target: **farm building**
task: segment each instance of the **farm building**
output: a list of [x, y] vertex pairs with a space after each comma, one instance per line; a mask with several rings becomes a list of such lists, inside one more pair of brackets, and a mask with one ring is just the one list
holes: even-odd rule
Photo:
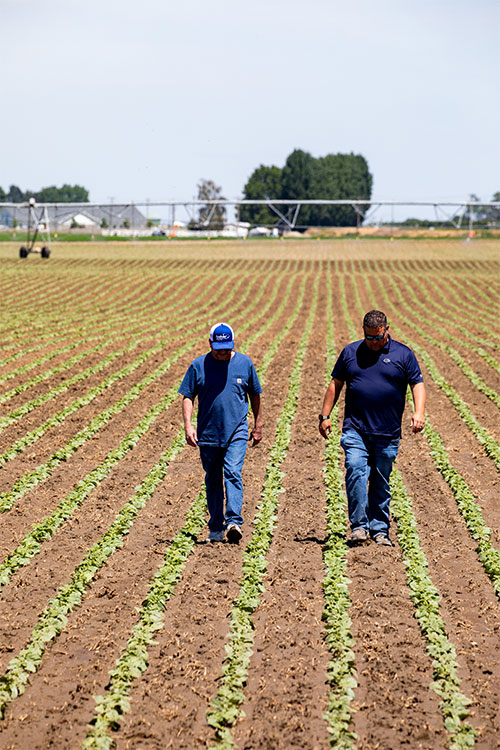
[[[89, 229], [103, 227], [117, 228], [128, 227], [139, 229], [146, 228], [148, 220], [140, 210], [133, 204], [117, 204], [102, 206], [90, 205], [86, 207], [60, 204], [56, 206], [50, 205], [46, 207], [48, 221], [51, 229], [55, 230], [73, 228], [82, 228]], [[24, 203], [17, 206], [11, 204], [0, 206], [0, 225], [8, 227], [18, 226], [23, 227], [28, 225], [28, 208]], [[42, 206], [37, 206], [37, 213], [43, 221], [44, 215]]]

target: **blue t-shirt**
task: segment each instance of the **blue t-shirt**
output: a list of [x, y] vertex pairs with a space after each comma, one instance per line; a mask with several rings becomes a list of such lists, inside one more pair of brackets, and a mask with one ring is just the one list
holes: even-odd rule
[[346, 382], [345, 409], [343, 431], [352, 428], [363, 434], [385, 436], [396, 438], [401, 437], [401, 423], [405, 405], [405, 398], [408, 385], [412, 386], [423, 381], [419, 364], [413, 352], [406, 345], [389, 338], [387, 344], [379, 351], [371, 351], [362, 340], [351, 343], [343, 349], [332, 371], [332, 378]]
[[198, 397], [197, 439], [199, 445], [214, 445], [224, 447], [234, 438], [248, 439], [248, 425], [247, 421], [248, 407], [247, 394], [255, 395], [261, 393], [262, 389], [254, 365], [249, 357], [236, 351], [229, 361], [218, 361], [209, 353], [195, 359], [187, 370], [179, 389], [179, 393], [193, 400]]

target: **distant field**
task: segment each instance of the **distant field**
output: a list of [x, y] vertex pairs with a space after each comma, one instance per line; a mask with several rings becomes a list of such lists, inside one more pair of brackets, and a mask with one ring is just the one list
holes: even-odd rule
[[[4, 748], [230, 748], [287, 750], [291, 748], [497, 748], [500, 744], [500, 478], [500, 240], [289, 240], [256, 241], [55, 243], [49, 260], [18, 257], [19, 244], [1, 243], [0, 444], [0, 587], [0, 729]], [[342, 405], [337, 416], [337, 433], [326, 446], [317, 432], [317, 416], [334, 361], [344, 344], [360, 336], [362, 314], [373, 307], [386, 311], [394, 337], [413, 347], [422, 365], [428, 393], [427, 426], [423, 435], [413, 436], [405, 414], [402, 446], [393, 476], [393, 548], [348, 546], [342, 458], [338, 445]], [[245, 467], [244, 537], [240, 546], [204, 543], [207, 534], [202, 470], [196, 451], [185, 446], [177, 387], [191, 359], [206, 351], [209, 326], [221, 319], [233, 325], [237, 348], [252, 356], [264, 386], [264, 443], [248, 452]]]

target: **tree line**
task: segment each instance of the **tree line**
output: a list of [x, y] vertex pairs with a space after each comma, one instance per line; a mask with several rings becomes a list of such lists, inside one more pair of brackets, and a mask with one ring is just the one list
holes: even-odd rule
[[[250, 176], [243, 190], [243, 197], [250, 200], [277, 199], [302, 200], [306, 199], [347, 200], [370, 200], [373, 181], [366, 159], [362, 155], [352, 153], [346, 154], [338, 153], [316, 158], [306, 151], [295, 149], [287, 158], [284, 167], [259, 165]], [[359, 220], [355, 209], [348, 206], [330, 206], [313, 205], [301, 207], [297, 223], [304, 226], [355, 226]], [[240, 220], [263, 225], [275, 224], [278, 219], [277, 214], [265, 206], [240, 206]], [[359, 207], [361, 218], [370, 206]], [[295, 209], [287, 210], [284, 206], [282, 212], [291, 216]]]
[[25, 192], [15, 185], [11, 185], [7, 192], [0, 186], [0, 202], [19, 203], [28, 202], [32, 197], [36, 202], [45, 203], [70, 203], [89, 202], [89, 193], [85, 188], [79, 185], [71, 185], [65, 184], [61, 187], [51, 186], [45, 187], [38, 191], [27, 190]]

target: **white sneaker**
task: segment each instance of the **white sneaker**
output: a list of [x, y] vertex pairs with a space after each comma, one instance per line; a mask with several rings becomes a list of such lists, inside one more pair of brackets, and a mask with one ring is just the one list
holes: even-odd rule
[[210, 531], [208, 537], [208, 541], [211, 542], [220, 542], [224, 541], [224, 531]]
[[238, 544], [241, 538], [242, 538], [242, 534], [240, 526], [236, 524], [230, 524], [227, 529], [226, 534], [227, 540], [229, 543]]

